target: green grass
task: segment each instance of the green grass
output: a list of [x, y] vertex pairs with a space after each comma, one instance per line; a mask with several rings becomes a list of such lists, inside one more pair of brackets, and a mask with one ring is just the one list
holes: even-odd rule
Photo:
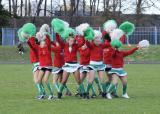
[[[110, 100], [100, 98], [88, 100], [83, 100], [73, 97], [64, 97], [62, 100], [50, 101], [47, 100], [39, 101], [34, 98], [37, 93], [32, 80], [31, 65], [24, 65], [4, 64], [0, 66], [1, 71], [0, 76], [0, 114], [159, 114], [160, 112], [159, 107], [160, 109], [160, 93], [159, 89], [160, 85], [159, 71], [160, 65], [148, 64], [147, 65], [143, 64], [134, 64], [126, 65], [125, 69], [128, 73], [128, 93], [132, 99], [123, 99], [121, 98]], [[77, 86], [73, 84], [68, 84], [69, 88], [74, 92]], [[119, 82], [118, 93], [121, 96], [121, 85]], [[69, 83], [74, 83], [72, 75], [69, 79]]]
[[[0, 62], [29, 62], [29, 50], [26, 46], [25, 49], [25, 54], [21, 56], [21, 55], [18, 54], [16, 47], [4, 46], [5, 47], [0, 46]], [[140, 50], [136, 52], [132, 55], [126, 58], [126, 60], [131, 61], [160, 61], [160, 46], [158, 45], [154, 46], [149, 46], [151, 47], [147, 50], [141, 51]], [[124, 46], [123, 49], [130, 49], [126, 46]]]

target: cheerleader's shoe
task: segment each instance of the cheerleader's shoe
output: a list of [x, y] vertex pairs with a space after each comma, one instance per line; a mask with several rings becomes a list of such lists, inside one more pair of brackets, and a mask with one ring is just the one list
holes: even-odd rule
[[111, 100], [112, 98], [111, 94], [109, 93], [108, 92], [106, 96], [107, 98], [107, 99]]
[[124, 98], [129, 99], [130, 98], [127, 93], [126, 93], [121, 96]]

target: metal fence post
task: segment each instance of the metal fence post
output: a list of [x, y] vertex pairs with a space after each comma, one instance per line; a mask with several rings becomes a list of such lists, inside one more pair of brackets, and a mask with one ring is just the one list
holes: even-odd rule
[[155, 25], [155, 33], [154, 31], [155, 34], [154, 35], [155, 45], [157, 45], [157, 27]]

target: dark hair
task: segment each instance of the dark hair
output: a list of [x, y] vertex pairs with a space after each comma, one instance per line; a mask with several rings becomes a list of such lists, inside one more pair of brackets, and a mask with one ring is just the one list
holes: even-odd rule
[[111, 42], [111, 38], [109, 34], [107, 33], [106, 32], [103, 36], [103, 39], [108, 40], [106, 41]]

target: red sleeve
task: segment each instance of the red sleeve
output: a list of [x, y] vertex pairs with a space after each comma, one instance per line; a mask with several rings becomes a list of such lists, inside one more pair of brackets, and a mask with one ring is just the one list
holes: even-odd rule
[[75, 38], [77, 42], [77, 46], [78, 48], [84, 45], [85, 43], [84, 37], [75, 36]]
[[63, 48], [65, 44], [65, 43], [60, 37], [60, 36], [57, 32], [56, 34], [56, 40]]
[[52, 52], [58, 52], [59, 47], [55, 46], [52, 46], [51, 49]]
[[34, 38], [30, 38], [27, 42], [28, 46], [33, 50], [35, 50], [39, 47], [38, 46], [36, 43]]
[[46, 42], [47, 46], [50, 46], [51, 45], [51, 41], [48, 35], [46, 35]]
[[132, 54], [137, 50], [138, 50], [138, 47], [136, 47], [128, 51], [122, 51], [124, 57], [125, 57]]

